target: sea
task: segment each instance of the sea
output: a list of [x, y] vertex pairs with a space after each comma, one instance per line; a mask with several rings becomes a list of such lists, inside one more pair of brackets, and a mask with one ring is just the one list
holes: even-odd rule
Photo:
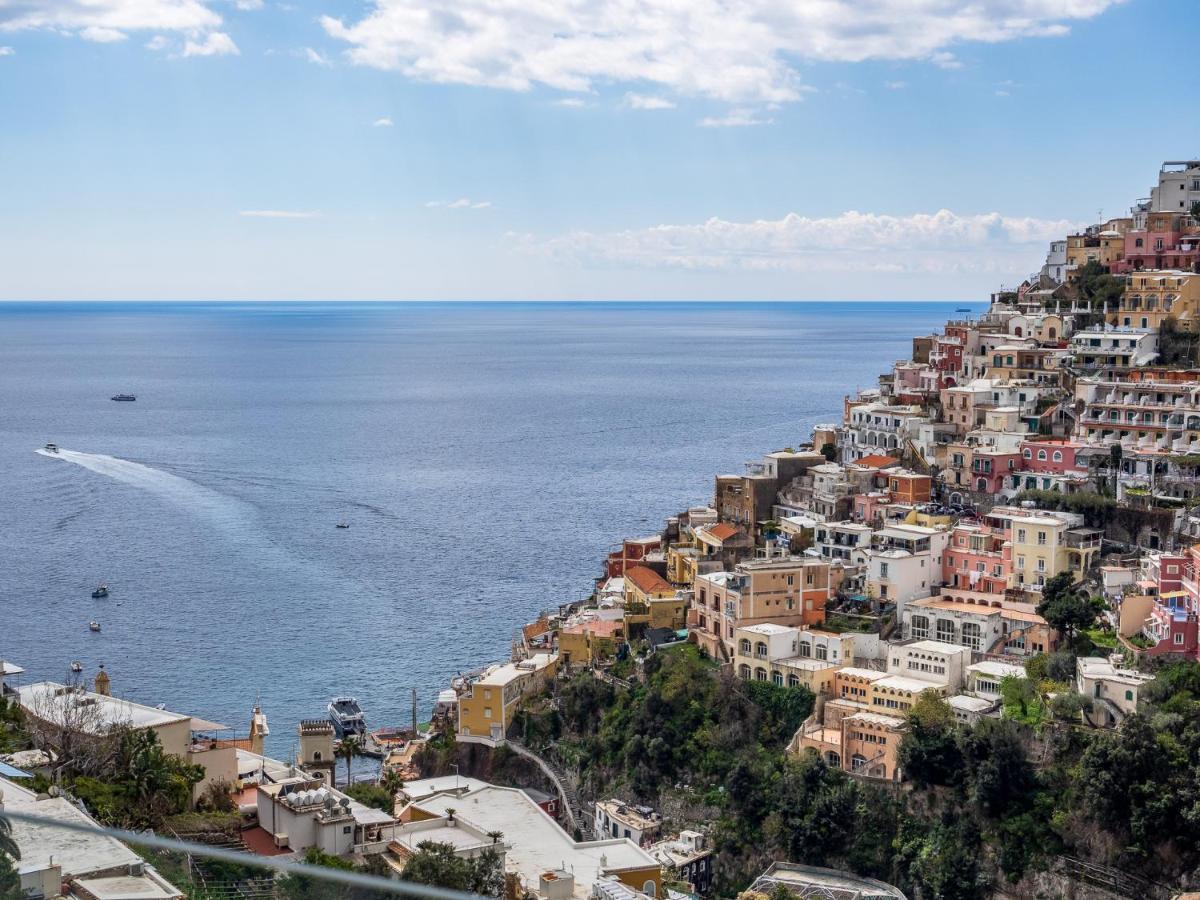
[[[268, 753], [289, 756], [300, 719], [325, 716], [330, 697], [356, 696], [371, 727], [408, 724], [414, 689], [422, 721], [455, 675], [507, 658], [520, 625], [590, 593], [605, 555], [625, 537], [652, 535], [673, 513], [711, 500], [714, 474], [738, 472], [767, 452], [807, 441], [814, 423], [840, 421], [843, 396], [874, 385], [878, 374], [911, 354], [911, 337], [937, 330], [961, 303], [59, 303], [0, 303], [0, 658], [26, 668], [22, 680], [64, 680], [74, 660], [91, 679], [103, 663], [117, 696], [209, 719], [244, 735], [256, 703], [271, 723]], [[89, 596], [104, 581], [111, 592], [104, 600]], [[116, 393], [134, 393], [136, 402], [111, 401]]]

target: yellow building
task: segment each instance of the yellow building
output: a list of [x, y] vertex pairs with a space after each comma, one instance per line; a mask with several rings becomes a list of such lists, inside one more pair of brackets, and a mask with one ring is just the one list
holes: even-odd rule
[[1013, 507], [996, 507], [989, 514], [989, 519], [1003, 520], [1011, 545], [1012, 570], [1008, 580], [1008, 587], [1024, 587], [1038, 590], [1046, 581], [1063, 572], [1074, 572], [1078, 580], [1091, 567], [1100, 551], [1101, 532], [1081, 526], [1081, 517]]
[[1116, 310], [1109, 313], [1108, 324], [1159, 330], [1164, 319], [1173, 318], [1183, 329], [1194, 330], [1200, 329], [1200, 275], [1175, 270], [1140, 270], [1130, 274], [1128, 284]]
[[624, 623], [620, 620], [607, 620], [595, 619], [564, 625], [558, 634], [558, 649], [561, 666], [589, 666], [600, 660], [613, 658], [616, 654], [618, 646], [624, 641]]
[[536, 693], [548, 685], [556, 675], [559, 658], [558, 653], [534, 655], [528, 659], [491, 668], [458, 698], [458, 736], [480, 738], [495, 742], [503, 741], [522, 700]]

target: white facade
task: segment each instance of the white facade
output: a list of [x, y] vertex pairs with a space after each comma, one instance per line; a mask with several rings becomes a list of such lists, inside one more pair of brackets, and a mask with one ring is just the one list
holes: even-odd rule
[[970, 650], [964, 646], [932, 640], [922, 640], [912, 643], [892, 643], [888, 650], [888, 673], [947, 687], [951, 691], [959, 691], [964, 683], [966, 667], [970, 657]]
[[1091, 329], [1077, 333], [1071, 337], [1071, 348], [1077, 363], [1084, 366], [1103, 367], [1112, 364], [1124, 367], [1147, 365], [1158, 357], [1158, 331], [1133, 328], [1118, 328], [1108, 327]]
[[1193, 203], [1200, 202], [1200, 161], [1165, 161], [1160, 169], [1158, 185], [1151, 191], [1150, 205], [1153, 212], [1165, 212], [1188, 213]]
[[1067, 253], [1066, 255], [1067, 244], [1066, 240], [1052, 241], [1041, 273], [1044, 277], [1055, 284], [1061, 284], [1066, 278]]
[[850, 463], [869, 455], [878, 454], [897, 456], [903, 449], [906, 442], [911, 436], [915, 437], [919, 425], [929, 421], [921, 408], [916, 406], [889, 406], [878, 401], [853, 407], [850, 412], [849, 421], [844, 425], [841, 445], [844, 461]]

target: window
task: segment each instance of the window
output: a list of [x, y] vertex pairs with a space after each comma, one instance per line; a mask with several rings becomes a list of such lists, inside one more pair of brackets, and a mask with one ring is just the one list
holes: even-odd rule
[[1017, 543], [1025, 543], [1026, 539], [1026, 533], [1024, 529], [1017, 529]]
[[964, 623], [962, 627], [962, 638], [964, 644], [974, 650], [983, 650], [982, 629], [977, 623]]
[[800, 681], [799, 677], [795, 673], [790, 673], [787, 680], [788, 687], [797, 687], [800, 685]]
[[1173, 637], [1174, 643], [1177, 645], [1182, 645], [1184, 642], [1184, 633], [1175, 633]]
[[1056, 450], [1053, 454], [1053, 462], [1062, 462], [1063, 458], [1062, 452]]
[[1045, 546], [1047, 542], [1047, 533], [1043, 531], [1038, 531], [1038, 537], [1037, 542], [1039, 546]]
[[750, 679], [751, 672], [750, 667], [746, 664], [742, 664], [739, 668], [739, 675], [742, 679], [746, 680]]
[[926, 616], [918, 615], [913, 615], [910, 621], [910, 628], [911, 636], [915, 638], [927, 638], [929, 634], [929, 621]]
[[760, 641], [755, 644], [755, 657], [761, 659], [766, 659], [768, 655], [768, 651], [766, 643]]
[[751, 642], [747, 639], [743, 638], [740, 642], [740, 653], [743, 655], [750, 655], [751, 647]]
[[767, 681], [767, 674], [766, 670], [761, 667], [756, 667], [754, 672], [755, 680], [758, 681]]
[[777, 670], [772, 673], [772, 680], [775, 685], [779, 686], [783, 686], [784, 681], [782, 673]]
[[827, 660], [827, 646], [824, 644], [816, 644], [816, 659], [821, 660]]
[[800, 654], [801, 658], [809, 658], [812, 654], [812, 646], [810, 642], [806, 641], [802, 641], [799, 646]]
[[1125, 697], [1126, 701], [1133, 701], [1134, 698], [1132, 690], [1125, 690]]
[[955, 628], [953, 620], [945, 619], [938, 619], [936, 625], [936, 639], [939, 641], [954, 643]]
[[1038, 461], [1047, 461], [1047, 453], [1044, 449], [1040, 449], [1037, 454]]

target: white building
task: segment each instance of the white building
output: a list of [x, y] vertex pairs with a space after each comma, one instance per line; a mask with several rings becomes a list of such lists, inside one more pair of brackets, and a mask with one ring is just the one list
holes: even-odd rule
[[813, 546], [823, 558], [841, 560], [856, 566], [865, 563], [873, 535], [873, 529], [867, 524], [848, 521], [839, 522], [823, 522], [815, 524], [813, 531], [814, 541]]
[[1154, 361], [1158, 356], [1158, 334], [1156, 330], [1107, 326], [1094, 328], [1075, 333], [1071, 339], [1071, 349], [1077, 365], [1090, 368], [1127, 367], [1144, 366]]
[[661, 832], [662, 822], [661, 818], [651, 807], [628, 804], [618, 799], [596, 801], [595, 805], [594, 832], [599, 837], [625, 838], [640, 846], [644, 846], [655, 841]]
[[47, 824], [10, 819], [12, 835], [20, 854], [16, 867], [23, 893], [29, 897], [68, 897], [80, 900], [173, 900], [184, 896], [139, 855], [114, 838], [67, 829], [56, 824], [99, 828], [98, 824], [66, 799], [45, 797], [39, 800], [35, 794], [12, 781], [0, 777], [0, 812], [22, 813], [50, 820]]
[[1067, 251], [1067, 241], [1064, 239], [1051, 242], [1041, 273], [1044, 278], [1055, 284], [1061, 284], [1066, 279]]
[[888, 647], [887, 661], [889, 674], [899, 675], [947, 687], [952, 693], [960, 690], [964, 684], [966, 668], [970, 658], [970, 650], [965, 646], [933, 640], [920, 640], [912, 643], [893, 643]]
[[300, 774], [275, 783], [262, 783], [257, 786], [256, 808], [260, 827], [269, 832], [276, 847], [301, 852], [314, 847], [333, 855], [382, 853], [394, 835], [396, 819], [384, 811], [368, 807], [325, 785], [323, 781]]
[[867, 455], [880, 454], [898, 456], [911, 436], [915, 438], [919, 425], [930, 421], [920, 406], [890, 406], [877, 401], [851, 407], [849, 420], [843, 428], [841, 446], [844, 462], [852, 463]]
[[1093, 725], [1117, 726], [1127, 715], [1137, 711], [1140, 690], [1154, 677], [1134, 670], [1118, 667], [1108, 660], [1100, 657], [1077, 657], [1076, 688], [1079, 694], [1092, 700], [1093, 705], [1090, 713], [1085, 713]]
[[1151, 190], [1150, 211], [1184, 213], [1190, 212], [1193, 203], [1200, 202], [1200, 161], [1192, 160], [1164, 162], [1160, 168], [1158, 185]]
[[985, 660], [967, 667], [967, 690], [972, 694], [991, 701], [998, 701], [1001, 697], [1000, 685], [1006, 677], [1025, 678], [1026, 671], [1023, 665], [995, 660]]

